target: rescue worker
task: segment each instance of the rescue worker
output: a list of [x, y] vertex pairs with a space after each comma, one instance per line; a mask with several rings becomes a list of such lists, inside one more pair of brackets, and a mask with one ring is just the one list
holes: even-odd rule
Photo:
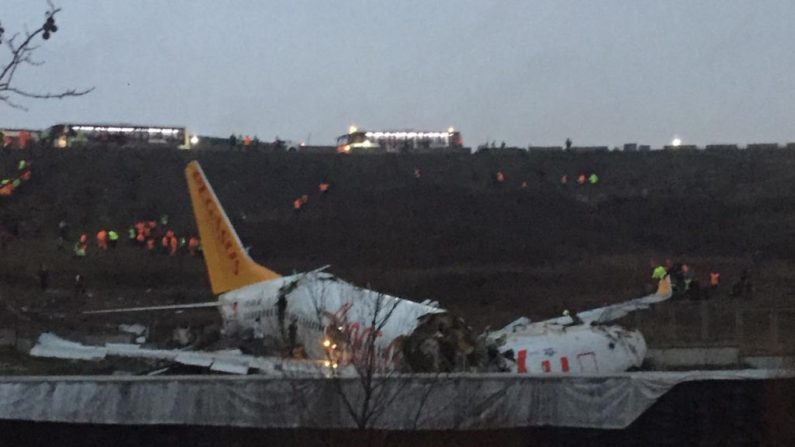
[[321, 194], [325, 194], [329, 191], [330, 185], [328, 182], [324, 181], [320, 183], [318, 187]]
[[136, 234], [136, 240], [139, 245], [143, 246], [146, 241], [147, 229], [146, 222], [140, 221], [135, 224]]
[[188, 245], [188, 250], [191, 256], [195, 256], [198, 248], [199, 246], [199, 240], [196, 236], [192, 236], [189, 238]]
[[41, 263], [39, 267], [38, 274], [39, 279], [40, 283], [40, 290], [45, 291], [48, 287], [48, 282], [49, 272], [45, 264]]
[[583, 185], [584, 185], [586, 181], [586, 177], [585, 174], [580, 174], [577, 179], [578, 184]]
[[59, 237], [65, 240], [69, 239], [68, 238], [68, 223], [64, 220], [62, 219], [58, 224], [58, 231]]
[[167, 214], [163, 214], [162, 216], [161, 214], [159, 221], [160, 225], [164, 227], [168, 225], [169, 220], [169, 216]]
[[23, 159], [18, 161], [17, 170], [20, 171], [24, 170], [27, 166], [27, 161]]
[[570, 324], [566, 325], [567, 326], [580, 325], [584, 324], [584, 321], [579, 317], [575, 311], [570, 312], [569, 310], [564, 310], [563, 312], [563, 316], [567, 316], [568, 317], [572, 320]]
[[58, 224], [58, 231], [57, 248], [61, 251], [63, 248], [64, 243], [68, 238], [68, 225], [65, 220], [61, 220]]
[[720, 281], [720, 274], [714, 271], [709, 273], [709, 287], [711, 292], [715, 292], [718, 288]]
[[149, 254], [154, 254], [155, 242], [156, 241], [152, 238], [147, 238], [145, 241], [145, 245], [146, 249]]
[[498, 170], [495, 175], [495, 180], [498, 185], [502, 185], [504, 183], [505, 179], [505, 177], [501, 170]]
[[161, 237], [161, 243], [162, 253], [164, 254], [168, 253], [170, 249], [170, 245], [171, 237], [167, 234]]
[[685, 291], [689, 290], [693, 280], [693, 275], [691, 270], [688, 264], [682, 264], [681, 267], [681, 271], [684, 281], [685, 287]]
[[653, 269], [652, 278], [652, 279], [656, 280], [660, 280], [664, 278], [665, 277], [667, 273], [666, 268], [661, 265], [659, 265]]
[[74, 278], [74, 298], [78, 298], [85, 294], [86, 290], [85, 284], [82, 275], [79, 273], [77, 273]]
[[11, 196], [13, 193], [14, 187], [12, 183], [11, 184], [9, 180], [4, 180], [2, 181], [6, 183], [0, 183], [0, 196], [6, 196], [4, 197]]
[[108, 246], [107, 241], [108, 234], [106, 230], [102, 229], [97, 233], [96, 237], [97, 243], [98, 248], [102, 250], [107, 250]]
[[178, 240], [173, 234], [169, 239], [169, 254], [170, 256], [174, 256], [177, 252], [178, 248]]
[[128, 241], [132, 244], [136, 243], [136, 238], [137, 234], [136, 230], [134, 226], [130, 226], [127, 231], [128, 237]]
[[88, 243], [87, 242], [87, 235], [84, 233], [80, 235], [78, 240], [75, 244], [73, 249], [75, 257], [82, 258], [86, 256]]
[[293, 202], [293, 209], [295, 213], [296, 213], [300, 212], [303, 205], [301, 198], [296, 198]]
[[741, 273], [739, 281], [733, 285], [731, 293], [733, 297], [738, 298], [743, 298], [749, 301], [752, 297], [752, 293], [753, 289], [749, 276], [748, 270], [744, 269]]
[[599, 180], [597, 175], [594, 173], [593, 173], [588, 177], [588, 181], [591, 185], [595, 185], [598, 181]]
[[111, 249], [115, 248], [118, 242], [119, 237], [118, 233], [113, 230], [109, 230], [107, 234], [108, 242], [108, 243]]
[[32, 177], [32, 173], [30, 169], [26, 170], [20, 175], [20, 179], [23, 181], [27, 181], [31, 179]]

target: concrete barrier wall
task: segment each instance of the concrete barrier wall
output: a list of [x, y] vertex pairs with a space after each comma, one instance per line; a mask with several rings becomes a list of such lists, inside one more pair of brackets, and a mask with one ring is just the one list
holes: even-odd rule
[[24, 421], [130, 425], [166, 424], [271, 428], [373, 428], [391, 430], [467, 430], [549, 426], [619, 429], [627, 427], [674, 386], [683, 382], [702, 381], [793, 379], [795, 372], [749, 370], [745, 371], [709, 371], [629, 373], [600, 376], [520, 376], [500, 374], [482, 375], [465, 374], [444, 376], [412, 375], [376, 378], [369, 390], [368, 407], [362, 405], [367, 394], [360, 378], [340, 379], [272, 378], [256, 376], [114, 377], [5, 377], [0, 380], [0, 419]]

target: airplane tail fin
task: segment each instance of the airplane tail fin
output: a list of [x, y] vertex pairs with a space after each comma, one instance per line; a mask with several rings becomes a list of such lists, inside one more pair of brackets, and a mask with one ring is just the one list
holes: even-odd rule
[[665, 277], [659, 280], [658, 287], [655, 295], [666, 298], [666, 299], [671, 296], [672, 292], [671, 282], [670, 275], [666, 275]]
[[219, 294], [258, 282], [279, 278], [281, 275], [253, 261], [246, 252], [238, 236], [201, 168], [197, 161], [191, 161], [185, 169], [188, 186], [207, 268], [213, 293]]

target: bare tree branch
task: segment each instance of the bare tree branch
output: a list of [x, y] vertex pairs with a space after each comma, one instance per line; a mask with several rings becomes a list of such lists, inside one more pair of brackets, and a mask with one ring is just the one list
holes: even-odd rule
[[[4, 42], [10, 53], [10, 60], [4, 64], [0, 63], [0, 101], [13, 108], [24, 110], [29, 110], [25, 107], [12, 99], [18, 97], [34, 99], [59, 99], [82, 96], [91, 92], [95, 88], [79, 89], [71, 88], [56, 92], [36, 92], [16, 87], [13, 83], [19, 67], [23, 65], [38, 66], [44, 65], [44, 61], [34, 59], [33, 55], [40, 46], [33, 43], [36, 37], [41, 36], [44, 40], [48, 40], [51, 34], [55, 33], [58, 29], [55, 23], [55, 15], [60, 12], [62, 8], [57, 8], [48, 0], [49, 9], [46, 13], [46, 18], [43, 24], [31, 32], [26, 30], [24, 40], [17, 44], [17, 38], [21, 35], [18, 33], [14, 34]], [[0, 42], [2, 42], [5, 30], [0, 24]]]

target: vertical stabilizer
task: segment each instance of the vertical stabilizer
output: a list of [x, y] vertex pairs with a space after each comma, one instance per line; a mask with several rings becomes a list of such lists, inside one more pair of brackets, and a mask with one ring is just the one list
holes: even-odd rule
[[254, 262], [247, 254], [219, 201], [197, 161], [191, 161], [185, 170], [189, 190], [207, 268], [213, 293], [219, 294], [258, 282], [278, 278], [282, 276]]

